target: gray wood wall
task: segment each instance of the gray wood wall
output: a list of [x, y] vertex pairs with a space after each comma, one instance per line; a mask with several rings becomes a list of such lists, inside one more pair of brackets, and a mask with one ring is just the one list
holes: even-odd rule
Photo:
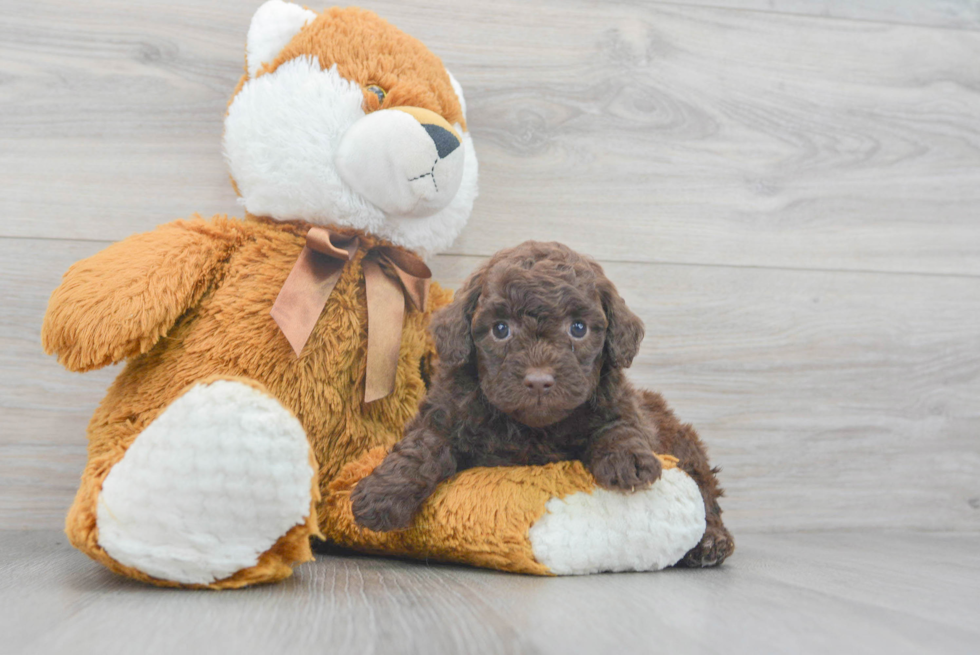
[[[730, 496], [724, 504], [733, 531], [886, 528], [980, 531], [980, 3], [975, 0], [692, 0], [669, 2], [555, 0], [476, 2], [422, 1], [365, 4], [431, 46], [464, 85], [481, 168], [481, 195], [467, 232], [434, 265], [438, 280], [453, 286], [486, 255], [527, 238], [560, 240], [597, 257], [647, 324], [648, 336], [632, 374], [636, 381], [661, 391], [708, 442]], [[39, 330], [48, 295], [69, 265], [128, 235], [183, 216], [238, 212], [219, 148], [224, 108], [242, 68], [244, 37], [255, 2], [94, 0], [90, 2], [0, 0], [0, 528], [59, 528], [84, 462], [86, 422], [116, 370], [70, 375], [40, 351]]]

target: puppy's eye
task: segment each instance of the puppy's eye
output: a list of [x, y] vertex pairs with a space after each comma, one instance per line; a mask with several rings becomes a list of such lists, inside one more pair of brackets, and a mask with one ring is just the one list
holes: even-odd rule
[[499, 340], [503, 340], [509, 338], [510, 332], [509, 325], [505, 322], [500, 321], [495, 323], [492, 327], [491, 331], [494, 337]]
[[588, 331], [588, 329], [585, 323], [581, 321], [573, 321], [569, 328], [569, 332], [572, 337], [578, 339], [584, 338]]
[[375, 94], [377, 96], [379, 104], [383, 103], [385, 99], [386, 95], [386, 91], [377, 85], [370, 85], [365, 89], [368, 91]]

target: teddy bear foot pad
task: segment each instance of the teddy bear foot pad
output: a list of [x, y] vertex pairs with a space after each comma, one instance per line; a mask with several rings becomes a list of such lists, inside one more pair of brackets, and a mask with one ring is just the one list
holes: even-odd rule
[[529, 529], [528, 536], [535, 558], [556, 575], [578, 575], [602, 572], [647, 571], [659, 570], [674, 564], [699, 542], [706, 529], [703, 502], [699, 489], [692, 479], [677, 467], [664, 470], [661, 478], [652, 488], [632, 494], [625, 494], [598, 488], [590, 492], [577, 492], [562, 498], [556, 497], [548, 501], [545, 514]]
[[221, 380], [195, 385], [177, 399], [141, 433], [104, 480], [97, 506], [98, 543], [112, 559], [155, 578], [186, 584], [210, 584], [257, 564], [260, 556], [295, 526], [305, 523], [311, 511], [313, 470], [307, 435], [297, 419], [268, 394], [244, 381]]

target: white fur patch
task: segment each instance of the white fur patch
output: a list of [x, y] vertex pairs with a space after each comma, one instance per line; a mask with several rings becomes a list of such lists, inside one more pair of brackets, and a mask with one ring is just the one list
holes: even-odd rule
[[463, 91], [461, 86], [452, 73], [447, 70], [451, 85], [457, 97], [460, 104], [464, 119], [465, 119], [467, 115], [466, 102], [464, 96]]
[[278, 220], [304, 220], [316, 224], [345, 226], [363, 230], [426, 256], [448, 248], [467, 222], [477, 193], [478, 164], [470, 135], [455, 126], [462, 135], [463, 167], [459, 190], [445, 208], [430, 216], [418, 218], [387, 214], [341, 180], [334, 163], [337, 150], [346, 131], [363, 116], [363, 95], [358, 85], [341, 77], [335, 67], [322, 71], [316, 58], [302, 57], [281, 64], [275, 71], [247, 81], [230, 106], [225, 124], [224, 147], [226, 159], [248, 212]]
[[478, 163], [471, 136], [458, 123], [453, 126], [462, 137], [463, 166], [459, 189], [451, 202], [443, 209], [434, 215], [424, 218], [388, 216], [385, 223], [376, 233], [392, 242], [417, 252], [424, 256], [429, 256], [448, 249], [465, 226], [471, 214], [474, 202], [478, 194]]
[[246, 60], [249, 77], [254, 77], [262, 64], [273, 62], [280, 52], [305, 25], [316, 18], [317, 14], [298, 5], [280, 0], [268, 0], [256, 10], [251, 21], [246, 40]]
[[310, 513], [313, 470], [309, 461], [310, 447], [304, 430], [296, 418], [271, 397], [247, 385], [232, 381], [220, 381], [194, 387], [175, 401], [141, 433], [105, 479], [97, 504], [98, 543], [113, 559], [157, 578], [184, 583], [210, 584], [256, 564], [259, 557], [293, 526], [303, 523]]
[[546, 512], [529, 530], [529, 537], [535, 558], [557, 575], [575, 575], [601, 572], [640, 571], [660, 570], [677, 562], [700, 541], [705, 529], [705, 514], [703, 500], [696, 483], [684, 472], [676, 468], [664, 471], [661, 478], [650, 489], [627, 495], [596, 488], [592, 493], [580, 492], [562, 498], [554, 498], [547, 503]]

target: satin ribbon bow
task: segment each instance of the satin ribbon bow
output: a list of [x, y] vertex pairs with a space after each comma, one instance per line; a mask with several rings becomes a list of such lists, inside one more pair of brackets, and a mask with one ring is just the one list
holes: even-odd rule
[[[389, 246], [375, 246], [367, 251], [361, 262], [366, 287], [368, 335], [364, 401], [369, 403], [389, 395], [394, 389], [404, 317], [406, 298], [419, 312], [425, 309], [431, 275], [431, 271], [421, 259], [411, 253]], [[328, 300], [348, 262], [352, 261], [360, 245], [358, 237], [339, 234], [325, 228], [313, 227], [308, 231], [306, 244], [285, 282], [270, 312], [298, 357], [306, 344]]]

